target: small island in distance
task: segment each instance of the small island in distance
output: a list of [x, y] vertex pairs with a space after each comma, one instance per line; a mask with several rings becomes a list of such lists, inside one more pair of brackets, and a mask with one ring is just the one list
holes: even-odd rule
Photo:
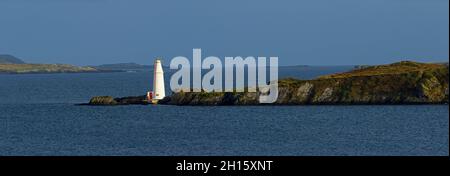
[[[309, 80], [302, 80], [291, 78], [279, 79], [279, 95], [277, 101], [271, 105], [328, 105], [351, 104], [447, 104], [449, 100], [448, 98], [449, 76], [448, 63], [421, 63], [409, 61], [403, 61], [392, 64], [373, 66], [366, 66], [346, 72], [322, 76], [318, 78]], [[252, 92], [217, 92], [213, 93], [199, 92], [178, 92], [170, 95], [159, 101], [158, 104], [175, 105], [261, 105], [258, 101], [258, 93]], [[99, 96], [91, 98], [90, 102], [82, 105], [122, 105], [139, 104], [144, 105], [149, 104], [146, 99], [146, 95], [116, 98], [109, 96]]]

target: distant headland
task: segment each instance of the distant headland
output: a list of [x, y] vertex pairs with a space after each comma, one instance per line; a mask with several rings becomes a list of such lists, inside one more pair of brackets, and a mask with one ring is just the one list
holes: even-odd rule
[[37, 73], [85, 73], [100, 72], [102, 71], [92, 67], [82, 67], [66, 64], [36, 64], [26, 63], [22, 60], [11, 55], [0, 55], [0, 73], [9, 74], [14, 74]]
[[[353, 104], [447, 104], [449, 101], [448, 97], [449, 77], [448, 63], [421, 63], [409, 61], [404, 61], [391, 64], [374, 66], [365, 66], [346, 72], [322, 76], [318, 78], [309, 80], [301, 80], [290, 78], [279, 79], [279, 95], [277, 101], [271, 105], [330, 105]], [[252, 92], [223, 92], [219, 93], [193, 92], [178, 92], [170, 95], [159, 101], [158, 104], [173, 105], [260, 105], [258, 101], [258, 93]], [[148, 104], [146, 95], [132, 97], [114, 98], [110, 96], [103, 96], [93, 97], [87, 105], [111, 105]]]
[[106, 64], [95, 66], [76, 66], [68, 64], [47, 64], [27, 63], [20, 59], [14, 56], [5, 54], [0, 54], [0, 74], [26, 74], [49, 73], [90, 73], [113, 72], [118, 72], [137, 71], [148, 70], [154, 67], [150, 65], [142, 65], [134, 63], [124, 63], [110, 64]]

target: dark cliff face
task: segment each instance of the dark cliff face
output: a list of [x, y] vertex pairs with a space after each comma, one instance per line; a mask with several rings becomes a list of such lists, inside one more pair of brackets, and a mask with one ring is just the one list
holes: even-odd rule
[[[292, 105], [315, 104], [431, 104], [448, 103], [448, 94], [449, 76], [448, 65], [442, 64], [427, 64], [412, 62], [400, 62], [394, 64], [378, 66], [366, 67], [349, 72], [325, 76], [317, 79], [309, 80], [283, 79], [279, 81], [279, 95], [275, 105]], [[179, 92], [167, 97], [159, 102], [160, 104], [181, 105], [259, 105], [257, 93], [244, 92], [240, 93], [233, 92], [227, 93], [195, 93], [191, 92], [187, 93]]]

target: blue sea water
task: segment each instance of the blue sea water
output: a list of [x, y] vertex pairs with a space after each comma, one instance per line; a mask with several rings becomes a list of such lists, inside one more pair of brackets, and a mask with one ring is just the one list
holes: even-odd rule
[[[136, 105], [107, 107], [91, 106], [77, 106], [73, 104], [87, 102], [91, 96], [102, 95], [122, 96], [141, 95], [151, 88], [151, 72], [129, 73], [59, 74], [0, 75], [0, 155], [170, 155], [356, 155], [449, 155], [449, 105], [363, 106], [236, 106], [214, 107], [170, 106], [165, 105], [149, 106]], [[304, 70], [301, 75], [310, 78], [327, 72]], [[298, 70], [288, 71], [280, 71], [281, 76], [301, 77]]]

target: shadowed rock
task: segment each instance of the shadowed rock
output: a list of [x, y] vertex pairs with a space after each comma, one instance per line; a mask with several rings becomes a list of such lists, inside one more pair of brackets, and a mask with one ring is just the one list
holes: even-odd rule
[[111, 96], [98, 96], [91, 98], [90, 102], [89, 100], [89, 105], [116, 105], [119, 103]]
[[114, 98], [111, 96], [98, 96], [91, 98], [90, 102], [87, 104], [85, 105], [133, 105], [131, 104], [144, 105], [149, 104], [146, 99], [146, 96], [144, 95], [142, 96], [134, 96], [118, 98]]

